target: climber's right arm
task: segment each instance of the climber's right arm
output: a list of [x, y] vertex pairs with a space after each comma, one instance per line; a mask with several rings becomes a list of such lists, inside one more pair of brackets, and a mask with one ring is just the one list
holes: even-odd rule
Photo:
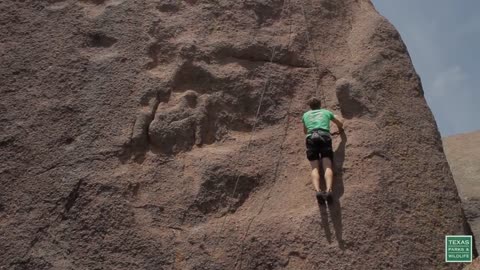
[[343, 132], [344, 122], [343, 118], [339, 116], [335, 115], [334, 114], [334, 118], [332, 119], [332, 123], [333, 122], [337, 125], [339, 132]]

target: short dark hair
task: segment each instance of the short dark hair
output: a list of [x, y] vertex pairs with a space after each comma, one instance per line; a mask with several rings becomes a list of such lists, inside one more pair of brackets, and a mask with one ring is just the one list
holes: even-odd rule
[[318, 98], [315, 97], [311, 98], [308, 102], [308, 104], [312, 110], [319, 109], [321, 108], [321, 102]]

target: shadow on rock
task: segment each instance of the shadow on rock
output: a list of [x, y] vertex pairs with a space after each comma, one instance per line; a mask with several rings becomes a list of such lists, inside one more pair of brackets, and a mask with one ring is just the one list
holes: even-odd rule
[[[343, 174], [343, 165], [345, 158], [345, 148], [347, 140], [347, 137], [345, 133], [340, 133], [341, 141], [334, 154], [334, 170], [333, 193], [334, 198], [332, 202], [326, 205], [319, 205], [320, 210], [321, 224], [328, 242], [332, 243], [332, 232], [330, 231], [329, 218], [327, 212], [327, 207], [331, 219], [337, 241], [340, 249], [344, 250], [345, 248], [343, 238], [343, 230], [341, 208], [340, 198], [344, 195]], [[322, 172], [321, 182], [322, 190], [325, 186], [325, 181], [323, 177], [323, 167]]]

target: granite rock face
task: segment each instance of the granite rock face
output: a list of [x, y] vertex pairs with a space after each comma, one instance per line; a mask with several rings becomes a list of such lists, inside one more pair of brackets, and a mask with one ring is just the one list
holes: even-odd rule
[[[0, 179], [0, 269], [320, 269], [462, 269], [462, 264], [444, 264], [444, 234], [464, 234], [464, 217], [456, 188], [443, 152], [440, 136], [405, 46], [395, 28], [366, 0], [259, 0], [251, 1], [215, 0], [26, 0], [0, 2]], [[318, 95], [325, 107], [346, 118], [346, 134], [334, 137], [335, 159], [335, 204], [319, 209], [311, 187], [300, 118], [310, 97]]]

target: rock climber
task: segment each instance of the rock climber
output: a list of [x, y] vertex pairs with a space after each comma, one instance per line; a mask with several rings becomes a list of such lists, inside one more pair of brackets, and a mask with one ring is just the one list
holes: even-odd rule
[[[312, 98], [307, 102], [311, 110], [308, 111], [303, 114], [302, 120], [306, 137], [306, 152], [307, 158], [310, 162], [312, 170], [311, 175], [313, 185], [316, 192], [316, 197], [319, 203], [323, 204], [324, 201], [331, 202], [333, 201], [332, 193], [333, 175], [332, 165], [333, 159], [333, 154], [332, 141], [330, 131], [330, 121], [336, 124], [339, 133], [343, 132], [344, 121], [341, 117], [334, 115], [331, 111], [321, 108], [321, 101], [317, 98]], [[320, 190], [320, 160], [324, 171], [324, 176], [326, 183], [326, 191]]]

